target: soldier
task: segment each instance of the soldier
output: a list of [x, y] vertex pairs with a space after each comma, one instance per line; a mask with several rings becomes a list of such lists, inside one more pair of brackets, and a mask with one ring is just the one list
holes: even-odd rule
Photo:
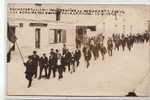
[[40, 68], [40, 72], [39, 79], [41, 79], [43, 68], [45, 71], [45, 77], [47, 77], [47, 71], [48, 61], [48, 57], [47, 59], [45, 52], [42, 57], [41, 57], [39, 62]]
[[37, 77], [37, 73], [39, 61], [39, 56], [38, 56], [36, 51], [33, 51], [32, 59], [34, 71], [35, 78], [34, 76], [35, 79]]
[[26, 63], [23, 64], [26, 66], [25, 76], [28, 81], [29, 81], [28, 86], [28, 88], [30, 88], [32, 83], [32, 78], [34, 73], [33, 72], [33, 66], [32, 57], [30, 56], [28, 56], [28, 59]]
[[81, 50], [80, 52], [79, 48], [76, 48], [74, 56], [75, 61], [77, 64], [77, 68], [79, 66], [81, 55]]
[[87, 63], [87, 68], [88, 68], [90, 64], [89, 60], [90, 62], [92, 56], [91, 53], [91, 52], [89, 48], [90, 47], [85, 47], [85, 52], [84, 50], [85, 54], [85, 60]]
[[110, 37], [107, 42], [107, 48], [109, 56], [112, 56], [113, 45], [112, 40]]

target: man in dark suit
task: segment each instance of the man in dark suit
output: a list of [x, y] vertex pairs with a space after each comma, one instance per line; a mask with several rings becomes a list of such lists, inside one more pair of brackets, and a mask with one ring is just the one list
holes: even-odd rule
[[57, 56], [55, 52], [54, 53], [53, 49], [51, 49], [49, 60], [49, 69], [48, 78], [50, 78], [51, 72], [52, 70], [53, 74], [53, 78], [57, 77], [56, 76], [56, 68], [57, 70], [56, 66], [57, 68], [56, 64], [57, 60]]
[[80, 52], [79, 48], [76, 48], [74, 56], [75, 62], [77, 63], [77, 67], [79, 65], [80, 61], [79, 61], [81, 57], [81, 50]]
[[32, 83], [32, 78], [34, 73], [33, 72], [33, 65], [32, 58], [33, 57], [29, 56], [27, 62], [23, 64], [26, 66], [25, 76], [28, 81], [29, 81], [28, 86], [28, 88], [30, 88]]
[[31, 55], [33, 64], [35, 79], [37, 76], [37, 72], [39, 61], [39, 56], [38, 56], [36, 51], [33, 51], [33, 55], [32, 56]]
[[68, 71], [70, 71], [70, 66], [71, 58], [71, 54], [68, 49], [66, 50], [65, 59], [66, 64], [68, 67]]
[[48, 57], [47, 59], [45, 52], [41, 58], [40, 58], [39, 62], [40, 68], [40, 72], [39, 79], [41, 79], [43, 68], [45, 71], [45, 77], [47, 77], [47, 71], [48, 61]]

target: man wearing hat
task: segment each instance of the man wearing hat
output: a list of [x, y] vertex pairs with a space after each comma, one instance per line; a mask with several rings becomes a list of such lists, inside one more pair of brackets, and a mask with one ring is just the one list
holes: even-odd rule
[[33, 55], [30, 57], [32, 57], [33, 67], [33, 72], [35, 76], [36, 79], [37, 76], [37, 72], [39, 61], [39, 56], [38, 56], [36, 51], [33, 51]]
[[29, 82], [28, 84], [28, 88], [31, 87], [32, 80], [33, 74], [33, 66], [32, 57], [30, 56], [28, 56], [28, 59], [26, 63], [23, 64], [26, 66], [25, 76], [26, 78]]

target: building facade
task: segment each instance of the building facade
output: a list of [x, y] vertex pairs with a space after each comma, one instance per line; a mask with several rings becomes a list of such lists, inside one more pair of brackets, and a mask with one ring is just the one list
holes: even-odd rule
[[[12, 29], [13, 29], [19, 43], [20, 47], [27, 48], [40, 48], [40, 49], [49, 47], [54, 46], [62, 45], [64, 43], [71, 46], [75, 47], [75, 43], [78, 38], [83, 39], [84, 35], [90, 35], [103, 33], [107, 36], [111, 36], [113, 33], [126, 34], [132, 33], [132, 34], [144, 32], [146, 30], [148, 30], [148, 26], [150, 26], [150, 24], [148, 24], [148, 20], [150, 19], [150, 9], [149, 5], [93, 5], [86, 5], [78, 4], [80, 5], [54, 4], [24, 4], [26, 3], [19, 4], [11, 3], [13, 4], [8, 4], [8, 23]], [[60, 9], [60, 13], [56, 11]]]

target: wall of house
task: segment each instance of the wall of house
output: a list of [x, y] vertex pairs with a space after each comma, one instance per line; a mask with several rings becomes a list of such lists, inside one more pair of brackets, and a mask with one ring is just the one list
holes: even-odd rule
[[[139, 32], [143, 32], [148, 29], [148, 25], [147, 20], [149, 20], [150, 18], [150, 7], [147, 5], [96, 5], [54, 5], [56, 4], [51, 5], [47, 4], [43, 4], [40, 6], [38, 6], [34, 4], [8, 4], [8, 24], [16, 26], [16, 35], [18, 39], [18, 41], [21, 47], [24, 47], [35, 48], [35, 28], [40, 28], [41, 30], [41, 48], [44, 48], [53, 44], [49, 44], [49, 29], [54, 29], [52, 28], [61, 29], [65, 29], [66, 31], [66, 41], [68, 45], [75, 45], [76, 30], [76, 26], [86, 26], [95, 25], [96, 27], [96, 34], [103, 33], [107, 36], [111, 36], [114, 33], [123, 33], [127, 34], [132, 32], [132, 34], [138, 33]], [[114, 9], [123, 10], [125, 13], [116, 17], [114, 16], [102, 15], [104, 16], [84, 15], [61, 15], [60, 20], [61, 21], [56, 22], [56, 15], [52, 14], [24, 14], [14, 13], [10, 12], [10, 8], [38, 8], [36, 9], [45, 8], [66, 8], [85, 9]], [[39, 23], [46, 23], [48, 27], [42, 27], [38, 26], [34, 27], [29, 26], [30, 22]], [[19, 27], [19, 23], [23, 23], [23, 27]]]

